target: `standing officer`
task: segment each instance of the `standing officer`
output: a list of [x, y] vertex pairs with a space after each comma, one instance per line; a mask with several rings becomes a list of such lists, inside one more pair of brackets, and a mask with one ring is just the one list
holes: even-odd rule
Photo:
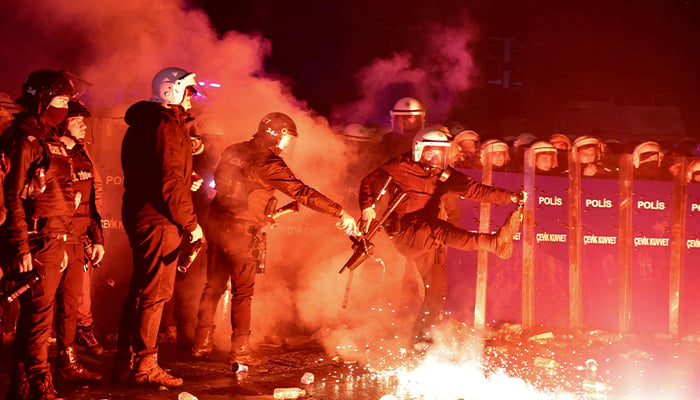
[[[101, 217], [99, 213], [101, 206], [101, 184], [96, 174], [94, 164], [84, 145], [87, 126], [83, 119], [89, 116], [89, 112], [83, 103], [77, 100], [69, 102], [67, 119], [59, 125], [60, 141], [64, 144], [71, 163], [73, 189], [75, 194], [75, 211], [71, 223], [71, 229], [65, 244], [68, 260], [68, 264], [61, 276], [56, 299], [56, 328], [58, 353], [56, 375], [73, 380], [100, 380], [103, 376], [88, 370], [78, 362], [75, 346], [78, 307], [84, 287], [84, 280], [88, 279], [88, 270], [90, 262], [98, 265], [104, 255], [104, 243], [101, 226]], [[91, 260], [86, 259], [85, 247], [91, 248]], [[90, 296], [89, 290], [86, 295]]]
[[167, 68], [158, 72], [152, 81], [152, 100], [137, 102], [126, 111], [125, 120], [129, 126], [123, 140], [121, 157], [124, 176], [124, 192], [122, 210], [122, 219], [132, 250], [134, 271], [131, 278], [129, 291], [123, 309], [120, 324], [118, 349], [112, 374], [113, 381], [124, 381], [133, 351], [133, 364], [129, 377], [132, 382], [175, 387], [182, 386], [183, 380], [168, 373], [159, 366], [157, 359], [158, 353], [157, 338], [164, 305], [172, 296], [176, 272], [178, 252], [183, 234], [189, 235], [190, 243], [202, 239], [202, 232], [195, 215], [190, 191], [192, 183], [192, 158], [191, 141], [185, 123], [187, 115], [182, 105], [188, 87], [196, 87], [195, 75], [180, 68]]
[[228, 358], [230, 364], [255, 362], [249, 350], [251, 319], [251, 306], [254, 289], [257, 261], [252, 254], [259, 249], [253, 245], [263, 239], [261, 229], [270, 223], [270, 205], [276, 205], [275, 189], [315, 211], [339, 218], [337, 226], [351, 235], [357, 231], [355, 220], [340, 205], [298, 179], [280, 156], [283, 151], [287, 150], [298, 135], [295, 123], [289, 116], [278, 111], [264, 115], [252, 140], [232, 145], [225, 149], [215, 173], [216, 195], [211, 205], [207, 222], [207, 237], [209, 241], [209, 257], [207, 282], [200, 302], [199, 319], [192, 356], [196, 358], [208, 358], [213, 350], [212, 336], [213, 320], [217, 304], [226, 288], [227, 281], [231, 278], [231, 321], [232, 327], [231, 348]]
[[7, 217], [2, 233], [2, 242], [13, 273], [28, 273], [35, 270], [42, 278], [32, 289], [20, 297], [20, 311], [15, 342], [15, 364], [7, 398], [25, 398], [28, 394], [32, 400], [56, 398], [48, 359], [49, 345], [48, 341], [53, 321], [53, 305], [62, 270], [66, 264], [65, 241], [74, 211], [74, 196], [71, 183], [70, 161], [63, 145], [59, 140], [56, 129], [68, 112], [68, 102], [75, 94], [75, 87], [62, 71], [38, 70], [28, 76], [22, 87], [22, 95], [17, 101], [26, 110], [16, 115], [12, 124], [2, 135], [2, 145], [10, 166], [4, 181], [4, 195]]
[[379, 145], [381, 159], [380, 164], [386, 160], [411, 150], [413, 136], [425, 127], [425, 121], [426, 113], [424, 108], [420, 101], [412, 97], [404, 97], [397, 100], [393, 108], [390, 112], [391, 119], [392, 131], [387, 133], [383, 136]]

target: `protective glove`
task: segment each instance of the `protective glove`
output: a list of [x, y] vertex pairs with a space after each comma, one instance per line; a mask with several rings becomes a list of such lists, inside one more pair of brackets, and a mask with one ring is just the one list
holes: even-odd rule
[[194, 230], [193, 230], [189, 232], [189, 243], [193, 243], [203, 238], [203, 232], [201, 227], [198, 223], [196, 227]]
[[360, 222], [360, 228], [362, 232], [367, 233], [372, 222], [376, 217], [376, 212], [373, 207], [368, 207], [362, 210], [362, 216]]
[[192, 172], [192, 180], [191, 191], [194, 192], [196, 191], [202, 186], [203, 182], [203, 178], [194, 172]]
[[355, 219], [349, 214], [345, 210], [341, 210], [341, 213], [339, 217], [340, 220], [336, 223], [336, 227], [344, 231], [347, 235], [352, 236], [357, 236], [359, 233]]
[[527, 192], [521, 189], [521, 190], [512, 194], [511, 198], [512, 202], [520, 205], [524, 204], [527, 200], [528, 194], [527, 196]]

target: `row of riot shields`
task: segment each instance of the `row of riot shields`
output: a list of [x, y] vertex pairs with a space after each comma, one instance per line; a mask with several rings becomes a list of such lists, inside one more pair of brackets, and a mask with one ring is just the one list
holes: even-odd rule
[[[700, 330], [700, 268], [696, 260], [700, 253], [700, 183], [688, 183], [686, 171], [689, 160], [679, 158], [680, 170], [674, 181], [634, 180], [632, 156], [621, 155], [619, 179], [580, 178], [578, 165], [566, 176], [548, 176], [535, 174], [531, 155], [526, 155], [524, 173], [493, 172], [488, 169], [460, 171], [483, 183], [512, 190], [523, 187], [529, 192], [521, 233], [515, 237], [515, 250], [511, 259], [503, 260], [482, 251], [468, 252], [452, 249], [448, 250], [448, 276], [450, 287], [445, 309], [453, 317], [480, 327], [505, 321], [522, 323], [525, 328], [535, 327], [597, 329], [623, 332], [665, 332], [681, 334]], [[461, 200], [461, 224], [469, 231], [496, 232], [514, 206], [480, 204], [469, 200]]]

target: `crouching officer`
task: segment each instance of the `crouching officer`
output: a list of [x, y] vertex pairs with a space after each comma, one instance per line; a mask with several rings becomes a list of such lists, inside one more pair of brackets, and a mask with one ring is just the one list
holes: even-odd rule
[[357, 229], [355, 220], [340, 205], [298, 179], [280, 156], [298, 136], [295, 122], [286, 114], [274, 112], [264, 116], [251, 140], [232, 145], [225, 149], [214, 175], [217, 193], [210, 207], [207, 223], [207, 237], [209, 241], [207, 282], [200, 302], [195, 342], [191, 355], [195, 358], [208, 358], [213, 350], [212, 332], [214, 315], [218, 301], [226, 289], [227, 280], [231, 279], [231, 321], [232, 327], [231, 348], [228, 358], [229, 363], [255, 364], [259, 360], [255, 360], [249, 349], [249, 340], [251, 333], [251, 305], [258, 263], [253, 254], [258, 249], [250, 247], [260, 235], [260, 230], [270, 222], [270, 204], [275, 204], [274, 191], [278, 190], [313, 210], [339, 219], [337, 227], [349, 233], [355, 233]]
[[362, 211], [361, 228], [365, 232], [377, 217], [373, 203], [390, 177], [395, 195], [405, 192], [405, 198], [386, 220], [384, 227], [400, 254], [413, 262], [421, 278], [425, 291], [425, 296], [420, 314], [414, 324], [411, 341], [415, 344], [424, 341], [429, 342], [429, 331], [441, 315], [448, 289], [445, 257], [436, 256], [435, 250], [445, 246], [463, 250], [486, 250], [506, 259], [511, 257], [513, 250], [513, 237], [520, 228], [522, 213], [517, 209], [511, 213], [498, 232], [494, 234], [474, 233], [455, 226], [439, 218], [441, 198], [449, 192], [471, 200], [499, 204], [524, 203], [526, 192], [513, 192], [479, 183], [447, 165], [450, 143], [444, 132], [431, 127], [420, 131], [414, 136], [413, 151], [391, 159], [361, 180], [359, 200]]
[[[16, 273], [26, 273], [36, 270], [42, 278], [33, 289], [20, 296], [20, 312], [14, 349], [15, 367], [8, 393], [7, 399], [27, 398], [27, 380], [30, 399], [56, 399], [48, 358], [49, 346], [48, 340], [52, 328], [54, 299], [62, 271], [66, 264], [65, 239], [69, 231], [69, 224], [74, 212], [74, 197], [72, 188], [70, 164], [67, 153], [57, 134], [56, 127], [66, 116], [69, 102], [76, 93], [73, 84], [62, 71], [38, 70], [29, 75], [22, 87], [22, 95], [17, 101], [26, 111], [16, 115], [14, 122], [3, 134], [4, 148], [11, 164], [4, 183], [7, 218], [2, 234], [11, 266]], [[23, 376], [26, 372], [26, 382]]]

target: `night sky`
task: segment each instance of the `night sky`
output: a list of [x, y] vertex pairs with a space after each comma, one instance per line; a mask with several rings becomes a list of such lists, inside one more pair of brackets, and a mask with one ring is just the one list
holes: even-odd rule
[[[248, 33], [258, 32], [271, 41], [272, 52], [266, 63], [266, 70], [287, 80], [295, 95], [321, 114], [329, 115], [332, 105], [355, 100], [358, 95], [354, 74], [375, 59], [389, 56], [394, 52], [408, 51], [417, 58], [426, 52], [425, 33], [436, 23], [451, 26], [469, 25], [479, 33], [472, 49], [479, 75], [474, 85], [453, 108], [451, 118], [469, 122], [472, 127], [489, 129], [496, 120], [518, 121], [522, 129], [546, 131], [551, 127], [554, 111], [569, 100], [613, 100], [619, 103], [672, 105], [681, 108], [689, 135], [699, 131], [700, 123], [696, 111], [700, 105], [700, 2], [692, 0], [626, 1], [547, 1], [481, 0], [465, 1], [443, 0], [439, 2], [383, 0], [326, 1], [312, 0], [303, 2], [192, 0], [194, 6], [202, 7], [210, 16], [214, 26], [220, 34], [232, 30]], [[487, 80], [501, 75], [501, 56], [498, 38], [511, 37], [517, 45], [517, 53], [512, 63], [506, 66], [523, 85], [509, 88], [487, 84]]]

